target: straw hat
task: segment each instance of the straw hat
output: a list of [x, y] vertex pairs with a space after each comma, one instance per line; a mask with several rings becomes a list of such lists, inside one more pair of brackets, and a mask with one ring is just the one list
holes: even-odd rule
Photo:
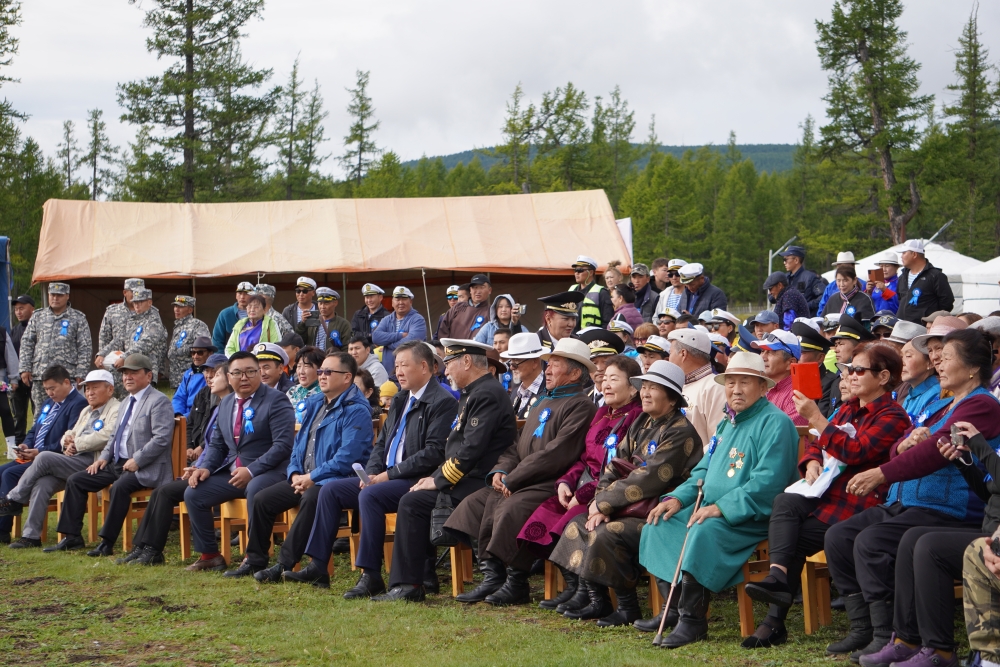
[[743, 375], [757, 377], [766, 381], [768, 389], [774, 387], [776, 383], [766, 376], [763, 359], [759, 356], [751, 353], [740, 351], [733, 355], [730, 360], [725, 372], [715, 376], [715, 381], [719, 384], [725, 385], [727, 375]]
[[547, 352], [540, 357], [547, 362], [551, 356], [558, 356], [573, 360], [583, 365], [591, 372], [597, 371], [597, 367], [590, 359], [590, 349], [588, 345], [581, 340], [570, 338], [561, 338], [555, 345], [551, 352]]

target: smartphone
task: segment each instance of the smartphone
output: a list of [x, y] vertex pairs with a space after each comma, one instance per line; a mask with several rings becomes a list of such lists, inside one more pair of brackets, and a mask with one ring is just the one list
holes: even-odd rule
[[793, 391], [799, 391], [808, 398], [814, 400], [819, 400], [823, 398], [822, 382], [821, 384], [819, 364], [815, 362], [807, 363], [795, 363], [791, 364], [791, 369], [792, 385]]
[[353, 469], [362, 483], [366, 486], [370, 485], [371, 481], [369, 476], [366, 473], [362, 465], [358, 463], [354, 463], [352, 466]]
[[996, 556], [1000, 556], [1000, 539], [995, 534], [991, 541], [991, 550]]
[[524, 315], [526, 313], [527, 307], [525, 304], [516, 304], [516, 308], [517, 307], [520, 314], [520, 315]]
[[957, 425], [953, 424], [950, 429], [950, 438], [951, 442], [956, 448], [961, 447], [965, 445], [965, 437], [961, 433]]
[[883, 269], [880, 267], [876, 269], [870, 269], [868, 272], [868, 278], [869, 282], [884, 282], [885, 278]]

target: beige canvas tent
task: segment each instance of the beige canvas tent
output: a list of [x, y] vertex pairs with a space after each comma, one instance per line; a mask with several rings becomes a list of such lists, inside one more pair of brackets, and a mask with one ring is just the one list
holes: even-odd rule
[[578, 254], [590, 255], [603, 264], [612, 258], [628, 262], [629, 254], [604, 191], [450, 198], [342, 199], [220, 204], [166, 204], [49, 200], [45, 206], [33, 281], [69, 281], [73, 286], [72, 303], [86, 313], [95, 333], [106, 305], [121, 299], [121, 278], [145, 277], [168, 329], [171, 323], [170, 302], [175, 294], [196, 294], [199, 317], [212, 325], [219, 310], [232, 303], [234, 286], [241, 279], [267, 282], [278, 287], [277, 309], [292, 301], [295, 277], [306, 274], [342, 293], [341, 308], [347, 317], [361, 305], [360, 288], [364, 282], [376, 282], [388, 291], [396, 284], [407, 284], [417, 295], [414, 306], [426, 315], [429, 303], [431, 330], [446, 307], [443, 288], [479, 272], [491, 273], [495, 294], [509, 292], [529, 307], [526, 323], [539, 324], [536, 298], [566, 288], [572, 281], [569, 267]]

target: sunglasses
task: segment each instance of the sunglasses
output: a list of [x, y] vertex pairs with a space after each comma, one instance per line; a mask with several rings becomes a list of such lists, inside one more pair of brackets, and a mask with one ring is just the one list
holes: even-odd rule
[[836, 364], [840, 370], [848, 375], [864, 376], [866, 372], [876, 373], [875, 369], [868, 367], [863, 367], [846, 364]]
[[708, 323], [704, 325], [707, 326], [705, 327], [711, 331], [717, 331], [721, 328], [719, 323]]
[[680, 276], [679, 272], [675, 271], [668, 271], [666, 275], [667, 275], [668, 278], [672, 278]]
[[318, 376], [328, 376], [335, 373], [340, 374], [349, 374], [351, 372], [328, 369], [321, 369], [323, 368], [315, 370]]
[[313, 291], [312, 289], [308, 288], [297, 288], [293, 291], [297, 294], [307, 294]]
[[190, 352], [190, 356], [201, 356], [208, 355], [209, 351], [208, 350], [200, 349], [192, 349]]
[[446, 296], [447, 300], [452, 301], [457, 301], [459, 297], [455, 296]]
[[648, 339], [646, 338], [634, 338], [634, 342], [638, 348], [638, 346], [646, 345], [645, 344]]
[[575, 273], [580, 273], [589, 271], [592, 269], [584, 268], [574, 268], [573, 271]]

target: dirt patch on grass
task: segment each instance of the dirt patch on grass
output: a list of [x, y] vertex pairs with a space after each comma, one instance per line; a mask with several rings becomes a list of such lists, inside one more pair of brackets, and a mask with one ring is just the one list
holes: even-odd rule
[[65, 605], [58, 603], [31, 608], [31, 613], [38, 615], [54, 615], [63, 613], [65, 610]]
[[40, 576], [42, 577], [37, 577], [21, 579], [16, 579], [11, 582], [11, 585], [16, 586], [21, 586], [30, 585], [44, 581], [50, 580], [54, 580], [55, 578], [51, 576]]
[[126, 606], [123, 604], [119, 604], [98, 612], [103, 615], [107, 621], [114, 621], [119, 619], [126, 614]]

